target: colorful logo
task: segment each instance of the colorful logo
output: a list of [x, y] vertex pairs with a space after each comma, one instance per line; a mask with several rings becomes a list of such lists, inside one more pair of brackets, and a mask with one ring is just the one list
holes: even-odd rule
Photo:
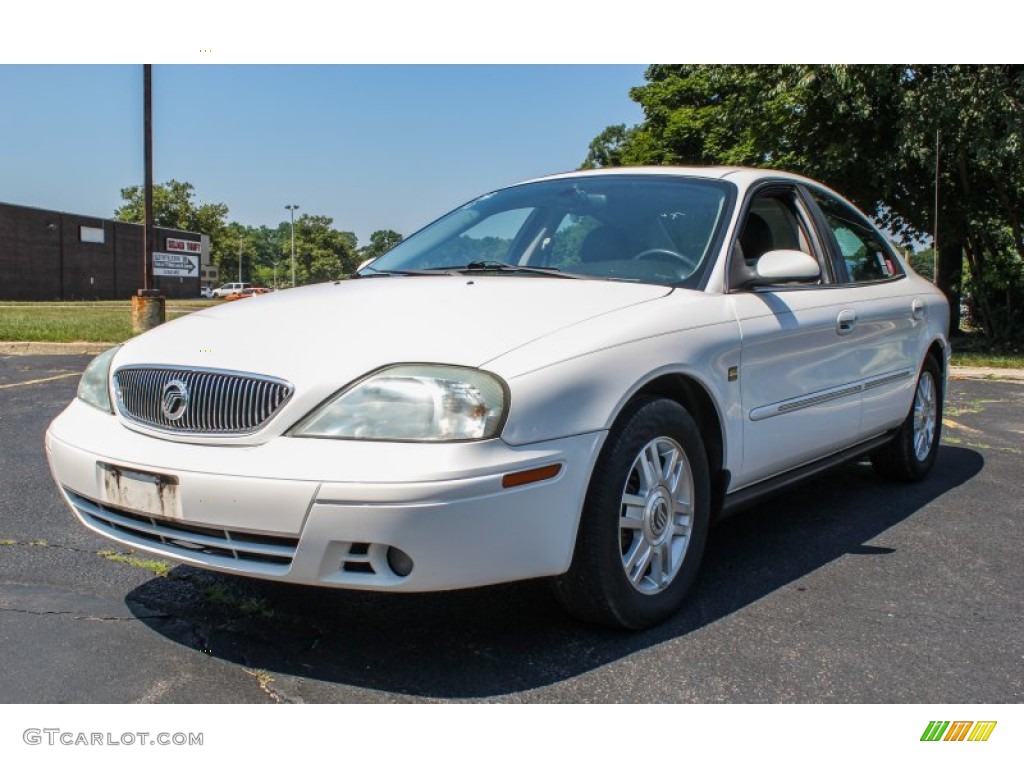
[[930, 721], [920, 740], [925, 741], [988, 741], [998, 721]]

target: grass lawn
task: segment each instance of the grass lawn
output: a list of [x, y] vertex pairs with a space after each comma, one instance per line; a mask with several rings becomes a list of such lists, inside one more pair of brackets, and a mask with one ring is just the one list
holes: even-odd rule
[[[76, 342], [81, 341], [118, 343], [133, 337], [130, 322], [130, 300], [117, 301], [75, 302], [0, 302], [0, 341]], [[966, 330], [963, 334], [953, 339], [953, 365], [1005, 368], [1024, 368], [1024, 346], [994, 346], [976, 331]], [[167, 320], [219, 304], [218, 300], [187, 299], [166, 301]]]
[[[0, 302], [0, 341], [25, 341], [70, 342], [85, 341], [118, 343], [133, 337], [130, 319], [130, 300], [117, 301], [75, 302]], [[216, 300], [167, 300], [166, 312], [168, 320], [217, 304]]]
[[1024, 368], [1024, 355], [1020, 354], [1013, 355], [1011, 354], [1003, 355], [978, 352], [967, 352], [961, 353], [954, 351], [952, 362], [954, 366], [974, 367], [1007, 368], [1017, 369]]
[[964, 329], [962, 334], [952, 339], [953, 352], [952, 365], [1000, 368], [1024, 368], [1024, 344], [993, 344], [976, 330]]

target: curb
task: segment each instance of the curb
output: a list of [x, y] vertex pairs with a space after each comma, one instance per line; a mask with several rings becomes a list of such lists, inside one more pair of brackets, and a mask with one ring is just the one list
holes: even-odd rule
[[0, 341], [0, 355], [87, 355], [94, 356], [116, 345], [108, 342], [78, 342], [64, 343], [46, 342]]

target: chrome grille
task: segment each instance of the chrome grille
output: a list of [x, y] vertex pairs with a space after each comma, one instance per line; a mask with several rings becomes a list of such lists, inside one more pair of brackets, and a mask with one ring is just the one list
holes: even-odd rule
[[[215, 370], [140, 366], [120, 368], [114, 374], [115, 392], [119, 412], [128, 419], [146, 426], [173, 433], [239, 435], [255, 432], [268, 422], [292, 394], [293, 386], [285, 381], [259, 375]], [[180, 414], [170, 413], [162, 404], [167, 388], [175, 382], [179, 385], [175, 390], [184, 389], [187, 403], [182, 410], [178, 402]]]

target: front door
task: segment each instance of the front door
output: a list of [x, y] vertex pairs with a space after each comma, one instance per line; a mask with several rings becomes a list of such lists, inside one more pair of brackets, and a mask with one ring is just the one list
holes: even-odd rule
[[817, 284], [793, 284], [734, 291], [730, 294], [741, 333], [741, 362], [738, 373], [744, 416], [742, 469], [733, 479], [732, 490], [763, 480], [799, 464], [811, 462], [856, 442], [861, 420], [861, 368], [860, 347], [864, 330], [857, 324], [853, 288], [836, 283], [832, 266], [810, 221], [811, 215], [792, 187], [773, 188], [759, 193], [747, 208], [733, 258], [743, 258], [751, 266], [768, 250], [797, 249], [816, 256], [823, 271]]

